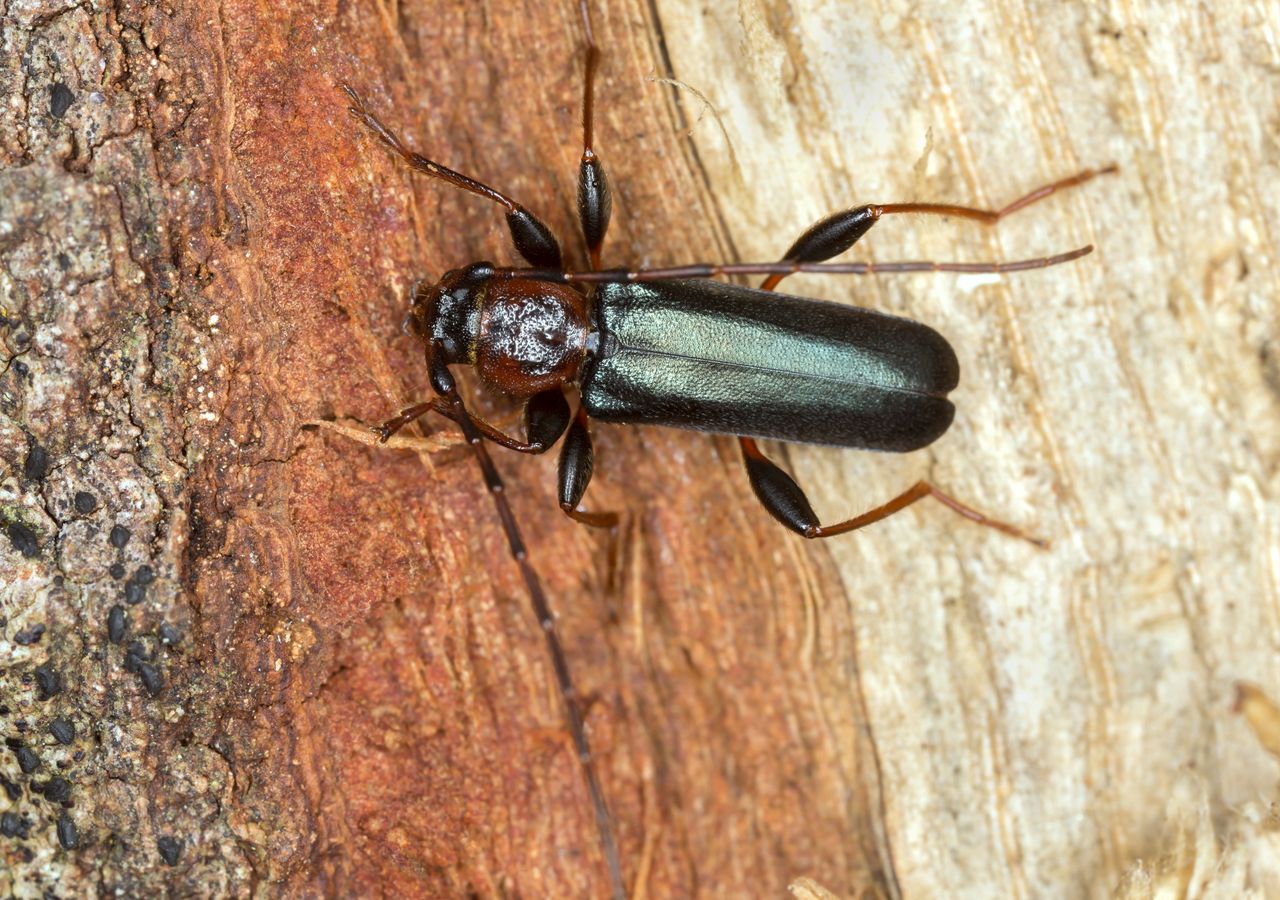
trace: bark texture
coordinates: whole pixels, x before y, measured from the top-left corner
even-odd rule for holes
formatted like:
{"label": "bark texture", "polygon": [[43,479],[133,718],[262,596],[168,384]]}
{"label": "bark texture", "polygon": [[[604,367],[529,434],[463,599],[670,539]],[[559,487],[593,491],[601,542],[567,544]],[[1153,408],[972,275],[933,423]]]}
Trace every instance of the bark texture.
{"label": "bark texture", "polygon": [[[964,370],[954,428],[929,451],[902,458],[777,446],[828,521],[879,504],[922,476],[1055,542],[1043,553],[925,505],[861,534],[812,545],[781,531],[755,504],[732,439],[650,429],[599,428],[591,506],[630,514],[615,540],[567,522],[555,505],[555,459],[496,458],[560,620],[634,896],[806,896],[1088,896],[1277,891],[1275,698],[1280,692],[1280,369],[1276,335],[1280,214],[1280,13],[1265,4],[884,3],[607,1],[593,7],[603,57],[596,141],[616,193],[606,264],[774,258],[820,214],[866,201],[934,200],[998,206],[1046,180],[1114,160],[1121,174],[1031,208],[994,230],[951,220],[882,221],[852,258],[1016,259],[1093,243],[1098,252],[1066,268],[1006,278],[793,279],[787,290],[895,311],[931,323],[955,345]],[[479,474],[466,453],[374,449],[308,422],[380,420],[428,390],[418,347],[398,330],[413,281],[477,259],[513,260],[496,207],[409,174],[347,118],[337,82],[350,82],[416,149],[505,190],[545,219],[580,260],[573,208],[582,61],[578,13],[571,2],[7,2],[0,28],[0,729],[4,730],[0,890],[11,894],[299,896],[603,896],[607,885],[591,812],[540,635]],[[483,414],[509,418],[511,405],[478,396]]]}

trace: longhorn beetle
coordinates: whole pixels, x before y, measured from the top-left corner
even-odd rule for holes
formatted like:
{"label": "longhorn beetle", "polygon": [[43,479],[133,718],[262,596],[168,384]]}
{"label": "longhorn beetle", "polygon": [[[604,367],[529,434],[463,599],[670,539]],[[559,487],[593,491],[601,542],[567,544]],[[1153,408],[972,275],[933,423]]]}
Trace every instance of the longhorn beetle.
{"label": "longhorn beetle", "polygon": [[[408,326],[422,340],[434,398],[408,408],[373,430],[381,442],[430,411],[458,424],[483,473],[545,638],[591,799],[614,897],[626,897],[617,847],[565,656],[540,579],[532,566],[485,439],[520,453],[545,453],[563,437],[558,470],[560,508],[569,516],[590,526],[613,527],[618,516],[579,508],[594,468],[588,421],[660,425],[737,435],[751,487],[764,508],[783,525],[806,538],[827,538],[875,523],[928,496],[973,521],[1044,547],[1044,542],[982,513],[923,481],[866,513],[827,526],[820,523],[799,485],[757,447],[758,438],[897,452],[924,448],[947,431],[955,412],[946,395],[958,385],[959,363],[944,337],[921,323],[864,309],[769,292],[793,272],[852,274],[921,272],[1009,273],[1063,264],[1092,252],[1091,245],[1060,254],[1007,263],[823,263],[847,250],[884,216],[906,214],[954,216],[991,224],[1052,194],[1117,170],[1114,165],[1087,170],[1038,188],[996,211],[934,203],[870,204],[834,213],[807,229],[776,263],[690,264],[668,268],[600,269],[600,258],[613,206],[608,181],[593,145],[593,86],[600,59],[586,0],[578,0],[586,41],[582,153],[576,202],[590,269],[566,269],[558,241],[547,226],[507,194],[412,151],[372,113],[358,92],[343,83],[351,115],[412,168],[502,206],[514,246],[529,267],[510,268],[479,261],[416,287]],[[524,401],[525,440],[509,435],[469,413],[448,367],[473,365],[485,386]],[[767,275],[759,290],[709,280],[719,275]],[[572,412],[563,392],[573,387],[581,400]]]}

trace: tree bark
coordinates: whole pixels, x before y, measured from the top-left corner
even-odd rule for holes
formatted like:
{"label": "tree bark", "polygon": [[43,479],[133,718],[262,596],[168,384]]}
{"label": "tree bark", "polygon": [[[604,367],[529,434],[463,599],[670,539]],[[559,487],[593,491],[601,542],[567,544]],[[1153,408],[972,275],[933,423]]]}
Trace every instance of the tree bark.
{"label": "tree bark", "polygon": [[[1093,243],[1096,253],[1068,266],[1010,277],[791,278],[784,290],[882,309],[928,322],[953,342],[964,372],[953,429],[926,452],[899,457],[773,445],[829,522],[878,505],[924,475],[958,497],[1053,541],[1047,553],[968,523],[930,502],[858,534],[810,544],[782,530],[756,504],[731,437],[601,425],[588,506],[627,514],[612,537],[568,522],[555,504],[555,459],[494,452],[535,564],[556,607],[633,896],[821,896],[1108,896],[1114,891],[1280,889],[1277,840],[1259,812],[1277,791],[1264,723],[1280,685],[1276,232],[1280,227],[1277,11],[1250,5],[932,3],[604,1],[592,7],[602,49],[596,142],[616,195],[605,265],[774,259],[821,214],[860,203],[925,200],[999,206],[1038,184],[1113,161],[1120,173],[1036,205],[992,229],[961,220],[884,219],[850,259],[1020,259]],[[608,885],[592,813],[540,632],[480,474],[463,448],[430,453],[369,447],[317,422],[377,422],[428,393],[419,344],[399,331],[414,281],[478,260],[515,261],[497,207],[409,172],[348,117],[338,83],[353,85],[416,150],[502,189],[546,220],[578,262],[573,175],[579,155],[583,33],[573,3],[148,3],[12,0],[4,6],[0,106],[0,527],[0,720],[6,735],[2,891],[77,895],[604,896]],[[465,383],[484,416],[510,420],[516,407]]]}

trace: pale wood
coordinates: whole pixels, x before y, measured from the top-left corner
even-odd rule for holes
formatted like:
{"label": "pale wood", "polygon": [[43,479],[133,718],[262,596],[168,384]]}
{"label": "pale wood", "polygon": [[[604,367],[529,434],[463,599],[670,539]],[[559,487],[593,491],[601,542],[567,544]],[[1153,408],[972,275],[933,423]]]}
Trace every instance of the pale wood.
{"label": "pale wood", "polygon": [[[903,896],[1107,896],[1129,866],[1158,852],[1168,799],[1191,780],[1216,816],[1275,796],[1277,767],[1230,708],[1234,681],[1243,677],[1280,692],[1280,508],[1277,503],[1280,408],[1276,363],[1280,187],[1276,156],[1280,12],[1274,4],[801,3],[658,4],[675,75],[710,98],[726,135],[707,117],[691,132],[727,241],[744,258],[770,258],[824,211],[866,201],[933,200],[999,206],[1034,186],[1089,166],[1118,162],[1121,174],[1028,209],[994,230],[959,221],[883,221],[855,258],[1015,259],[1095,243],[1096,254],[1061,269],[985,282],[927,275],[851,283],[796,278],[788,288],[902,313],[933,324],[955,344],[964,370],[956,426],[926,454],[902,460],[797,448],[789,456],[827,517],[879,502],[924,474],[954,493],[1053,540],[1043,554],[922,504],[889,524],[803,552],[832,555],[845,589],[815,605],[846,604],[857,634],[831,651],[857,660],[869,731],[882,767],[884,854]],[[827,684],[823,709],[835,729],[856,727],[844,696],[853,684]],[[696,118],[699,104],[684,94],[686,114]]]}

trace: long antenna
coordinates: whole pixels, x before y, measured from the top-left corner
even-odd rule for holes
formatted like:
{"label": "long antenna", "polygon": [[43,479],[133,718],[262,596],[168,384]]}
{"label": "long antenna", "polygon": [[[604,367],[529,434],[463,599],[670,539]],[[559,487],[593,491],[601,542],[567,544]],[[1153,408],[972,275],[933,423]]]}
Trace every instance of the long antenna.
{"label": "long antenna", "polygon": [[502,524],[511,555],[517,564],[528,591],[535,616],[543,632],[552,662],[578,760],[590,793],[598,832],[608,870],[613,900],[627,900],[617,845],[610,817],[591,752],[580,707],[567,660],[541,580],[528,559],[527,548],[506,495],[504,483],[483,442],[483,437],[474,425],[455,388],[445,397],[452,407],[452,417],[458,423],[478,462]]}
{"label": "long antenna", "polygon": [[1091,244],[1064,253],[1009,262],[971,262],[899,261],[887,262],[815,263],[792,261],[757,263],[698,263],[673,267],[579,271],[503,267],[493,269],[493,277],[503,279],[528,279],[560,283],[627,283],[682,279],[698,279],[732,275],[789,275],[798,273],[864,275],[940,272],[967,274],[997,274],[1019,272],[1050,267],[1073,261],[1091,253],[1094,249]]}

